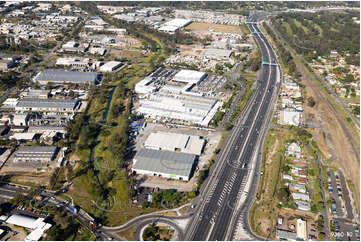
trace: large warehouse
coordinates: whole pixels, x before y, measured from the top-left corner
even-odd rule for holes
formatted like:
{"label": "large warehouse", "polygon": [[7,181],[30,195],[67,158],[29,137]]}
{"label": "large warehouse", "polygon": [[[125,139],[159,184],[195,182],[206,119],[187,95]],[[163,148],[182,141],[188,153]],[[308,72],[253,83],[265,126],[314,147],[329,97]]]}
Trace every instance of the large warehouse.
{"label": "large warehouse", "polygon": [[78,106],[79,102],[78,100],[70,99],[38,99],[28,98],[26,99],[20,99],[16,105],[15,107],[15,111],[32,111],[53,112],[74,112]]}
{"label": "large warehouse", "polygon": [[41,166],[50,162],[53,161],[56,156],[58,149],[56,146],[22,146],[15,152],[14,157],[14,163],[27,163],[33,165]]}
{"label": "large warehouse", "polygon": [[24,241],[27,242],[39,241],[45,232],[47,230],[51,228],[52,226],[51,224],[47,223],[44,222],[45,218],[35,218],[23,215],[18,214],[14,214],[9,217],[6,221],[6,223],[25,228],[31,230],[31,231],[26,237]]}
{"label": "large warehouse", "polygon": [[163,24],[159,29],[161,31],[166,32],[173,33],[182,28],[190,24],[193,21],[186,19],[181,19],[177,18],[179,19],[174,19]]}
{"label": "large warehouse", "polygon": [[194,169],[197,156],[189,154],[179,153],[175,152],[163,151],[148,149],[142,149],[138,151],[133,160],[133,164],[132,171],[137,174],[141,174],[153,176],[157,176],[167,178],[179,180],[188,181],[191,177]]}
{"label": "large warehouse", "polygon": [[161,150],[172,151],[176,151],[190,154],[201,155],[204,146],[205,140],[198,136],[182,134],[165,132],[157,132],[155,133],[151,133],[148,137],[143,146],[148,149]]}
{"label": "large warehouse", "polygon": [[49,69],[45,69],[37,74],[34,78],[33,80],[40,83],[41,85],[45,85],[48,83],[62,83],[83,84],[97,84],[100,82],[101,78],[99,74],[97,73],[87,72],[71,71],[61,70]]}
{"label": "large warehouse", "polygon": [[206,73],[192,70],[181,70],[173,77],[173,81],[180,82],[195,84],[199,85],[199,83],[203,81],[207,76],[207,74]]}
{"label": "large warehouse", "polygon": [[159,93],[153,93],[149,95],[149,98],[140,100],[140,106],[137,110],[137,112],[143,114],[146,118],[160,119],[175,120],[197,124],[203,126],[208,126],[209,122],[213,117],[221,104],[217,99],[199,96],[188,95],[184,94],[174,94],[170,95]]}
{"label": "large warehouse", "polygon": [[104,64],[104,65],[100,67],[100,71],[103,72],[111,72],[116,70],[122,66],[123,64],[122,62],[114,61],[110,61]]}

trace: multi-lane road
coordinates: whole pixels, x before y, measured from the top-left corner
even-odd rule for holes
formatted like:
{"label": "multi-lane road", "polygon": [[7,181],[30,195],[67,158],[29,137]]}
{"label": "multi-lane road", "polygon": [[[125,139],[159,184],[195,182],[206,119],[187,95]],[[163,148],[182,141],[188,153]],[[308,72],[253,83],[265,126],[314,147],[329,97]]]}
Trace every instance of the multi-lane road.
{"label": "multi-lane road", "polygon": [[[246,183],[255,178],[249,176],[251,170],[257,167],[253,161],[260,162],[253,158],[258,154],[260,141],[263,137],[267,126],[269,114],[273,111],[273,105],[272,101],[274,96],[278,91],[281,76],[277,58],[272,48],[265,37],[260,31],[255,22],[258,20],[250,18],[248,26],[257,42],[262,54],[263,64],[253,99],[247,110],[235,126],[222,152],[218,161],[218,166],[202,194],[197,213],[188,225],[186,233],[186,240],[231,240],[235,227],[231,221],[237,220],[238,213],[240,209],[250,203],[251,199],[246,200],[242,205],[240,197],[245,196],[243,189]],[[248,192],[247,196],[253,195]],[[256,187],[250,189],[255,191]]]}

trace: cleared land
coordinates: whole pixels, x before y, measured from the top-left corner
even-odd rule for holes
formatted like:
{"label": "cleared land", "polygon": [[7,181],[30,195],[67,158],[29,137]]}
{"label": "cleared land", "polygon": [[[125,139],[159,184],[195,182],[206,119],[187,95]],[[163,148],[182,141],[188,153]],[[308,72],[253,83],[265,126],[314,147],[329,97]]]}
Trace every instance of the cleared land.
{"label": "cleared land", "polygon": [[237,26],[224,25],[220,24],[201,23],[197,22],[193,22],[185,28],[185,29],[197,31],[208,31],[217,32],[228,33],[239,34],[240,32],[240,28]]}

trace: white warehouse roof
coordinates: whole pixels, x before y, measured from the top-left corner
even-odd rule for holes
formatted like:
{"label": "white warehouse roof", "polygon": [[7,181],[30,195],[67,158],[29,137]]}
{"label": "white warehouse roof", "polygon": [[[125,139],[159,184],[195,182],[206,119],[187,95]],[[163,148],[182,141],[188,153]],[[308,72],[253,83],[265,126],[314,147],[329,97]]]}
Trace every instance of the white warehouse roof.
{"label": "white warehouse roof", "polygon": [[196,83],[198,84],[200,82],[207,76],[206,73],[192,70],[182,70],[178,72],[173,78],[174,81],[184,82],[191,83]]}
{"label": "white warehouse roof", "polygon": [[186,26],[192,22],[191,20],[183,19],[174,19],[172,20],[167,22],[162,25],[159,29],[161,31],[170,32],[174,32],[183,27]]}
{"label": "white warehouse roof", "polygon": [[164,132],[158,132],[156,133],[151,133],[145,142],[143,147],[150,149],[162,150],[175,151],[179,151],[183,153],[186,153],[200,155],[205,141],[198,136],[174,133]]}
{"label": "white warehouse roof", "polygon": [[15,214],[11,216],[6,220],[6,223],[11,224],[22,227],[30,229],[35,229],[37,225],[37,222],[36,224],[37,219],[32,217],[27,216],[23,215]]}
{"label": "white warehouse roof", "polygon": [[104,72],[111,71],[112,71],[118,68],[123,65],[121,62],[115,61],[110,61],[104,64],[104,65],[100,67],[100,71]]}
{"label": "white warehouse roof", "polygon": [[174,19],[165,23],[165,25],[170,26],[175,26],[179,28],[183,27],[191,23],[192,21],[187,19],[183,19],[178,18]]}

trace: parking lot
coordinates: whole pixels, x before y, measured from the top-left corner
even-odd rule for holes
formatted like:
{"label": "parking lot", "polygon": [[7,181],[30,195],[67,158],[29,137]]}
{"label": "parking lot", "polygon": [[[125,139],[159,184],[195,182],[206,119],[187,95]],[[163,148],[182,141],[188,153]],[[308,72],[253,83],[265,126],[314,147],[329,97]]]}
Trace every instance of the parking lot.
{"label": "parking lot", "polygon": [[333,222],[335,228],[335,232],[331,232],[331,238],[342,241],[349,240],[353,241],[360,240],[359,231],[359,227],[355,224],[349,223],[346,221],[342,219],[334,219]]}
{"label": "parking lot", "polygon": [[330,211],[333,216],[333,220],[331,222],[331,238],[342,241],[349,240],[360,240],[359,233],[359,229],[357,224],[352,223],[353,216],[351,201],[349,197],[349,192],[348,192],[346,183],[342,173],[338,171],[328,170],[327,172],[328,188],[329,194],[331,201],[331,211]]}
{"label": "parking lot", "polygon": [[346,214],[344,203],[342,199],[343,195],[340,181],[339,176],[339,174],[331,170],[328,170],[327,174],[328,178],[328,189],[330,198],[332,203],[331,208],[331,212],[332,214],[337,216],[338,217],[344,217]]}

